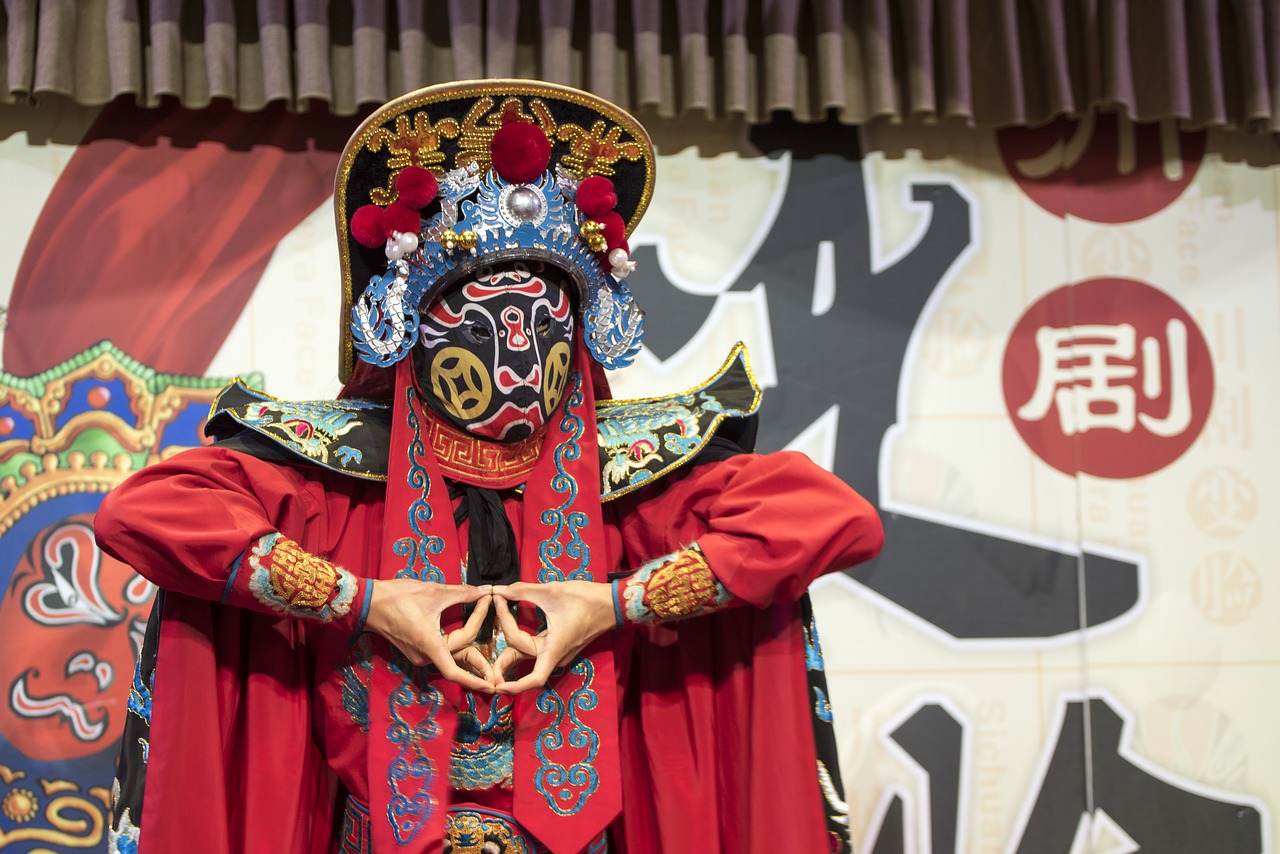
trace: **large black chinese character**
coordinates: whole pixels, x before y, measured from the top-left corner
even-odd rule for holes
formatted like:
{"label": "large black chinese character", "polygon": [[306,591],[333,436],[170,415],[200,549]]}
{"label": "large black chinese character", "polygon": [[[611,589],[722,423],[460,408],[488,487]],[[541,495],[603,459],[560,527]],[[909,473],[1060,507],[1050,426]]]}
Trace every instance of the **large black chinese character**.
{"label": "large black chinese character", "polygon": [[[1124,718],[1104,699],[1093,698],[1089,700],[1087,729],[1084,701],[1068,702],[1054,751],[1017,848],[1018,854],[1069,854],[1081,818],[1090,808],[1103,813],[1144,851],[1165,854],[1198,854],[1211,851],[1220,854],[1256,854],[1262,850],[1261,819],[1257,808],[1221,800],[1183,788],[1139,766],[1123,753]],[[1091,781],[1092,804],[1087,800],[1086,773]],[[1090,749],[1086,751],[1086,732]]]}
{"label": "large black chinese character", "polygon": [[[1137,846],[1136,850],[1176,854],[1198,854],[1209,851],[1221,854],[1256,854],[1263,849],[1260,811],[1251,805],[1227,801],[1193,790],[1192,785],[1169,779],[1155,766],[1144,767],[1126,752],[1124,733],[1127,721],[1104,699],[1092,698],[1088,706],[1087,728],[1084,701],[1067,702],[1052,754],[1017,842],[1016,854],[1070,854],[1086,815],[1092,813],[1095,821],[1105,821]],[[938,703],[926,703],[889,734],[926,775],[929,815],[924,817],[927,836],[917,847],[938,853],[963,849],[958,829],[962,798],[971,770],[963,766],[964,725]],[[892,794],[883,810],[871,854],[905,854],[912,847],[907,825],[909,795]]]}
{"label": "large black chinese character", "polygon": [[[971,242],[971,206],[964,196],[948,183],[917,183],[911,197],[932,210],[926,232],[912,250],[889,267],[873,273],[868,207],[855,132],[835,125],[797,127],[777,122],[752,133],[761,150],[778,150],[772,140],[806,147],[793,153],[787,192],[774,226],[731,290],[746,291],[766,283],[779,384],[765,396],[760,443],[762,451],[781,448],[835,403],[841,407],[834,471],[879,505],[878,470],[882,440],[895,421],[902,370],[910,338],[929,297]],[[1051,638],[1108,622],[1130,611],[1139,599],[1139,571],[1134,564],[1094,554],[1076,555],[902,514],[885,514],[887,545],[880,557],[849,571],[850,577],[957,639]],[[668,280],[651,247],[638,247],[639,268],[630,281],[650,316],[645,343],[665,359],[686,343],[707,318],[715,299],[681,292]],[[833,243],[837,283],[832,308],[816,317],[812,310],[818,243]]]}

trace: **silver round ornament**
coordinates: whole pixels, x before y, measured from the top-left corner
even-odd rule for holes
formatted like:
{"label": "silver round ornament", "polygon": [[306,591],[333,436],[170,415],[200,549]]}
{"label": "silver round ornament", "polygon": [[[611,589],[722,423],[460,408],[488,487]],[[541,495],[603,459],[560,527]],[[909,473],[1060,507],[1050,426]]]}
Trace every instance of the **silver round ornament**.
{"label": "silver round ornament", "polygon": [[544,216],[545,205],[544,200],[539,192],[531,187],[522,185],[511,188],[504,200],[505,212],[512,221],[519,223],[536,223]]}

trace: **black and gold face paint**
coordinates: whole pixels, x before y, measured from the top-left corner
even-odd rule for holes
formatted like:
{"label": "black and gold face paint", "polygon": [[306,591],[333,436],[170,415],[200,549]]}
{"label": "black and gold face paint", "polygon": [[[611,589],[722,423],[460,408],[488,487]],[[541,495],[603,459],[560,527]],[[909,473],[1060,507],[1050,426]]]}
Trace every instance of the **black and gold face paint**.
{"label": "black and gold face paint", "polygon": [[474,435],[503,442],[519,441],[540,430],[563,399],[572,361],[573,312],[563,272],[535,261],[516,261],[479,269],[473,277],[455,285],[429,308],[422,321],[415,361],[419,382],[434,409],[461,429]]}

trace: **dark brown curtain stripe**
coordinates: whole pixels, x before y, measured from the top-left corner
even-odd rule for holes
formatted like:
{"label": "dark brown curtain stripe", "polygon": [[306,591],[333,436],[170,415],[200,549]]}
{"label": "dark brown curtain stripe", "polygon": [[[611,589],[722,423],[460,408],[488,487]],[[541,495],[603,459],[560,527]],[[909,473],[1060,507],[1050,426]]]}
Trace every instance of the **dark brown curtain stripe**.
{"label": "dark brown curtain stripe", "polygon": [[391,0],[148,0],[4,0],[0,54],[9,102],[53,92],[93,105],[130,93],[145,105],[169,95],[196,109],[218,97],[252,112],[279,100],[298,110],[319,99],[342,115],[431,83],[482,76],[537,77],[594,91],[632,110],[644,108],[665,116],[735,116],[762,123],[779,111],[808,122],[833,115],[850,124],[878,118],[948,120],[983,126],[1037,123],[1097,106],[1122,109],[1137,120],[1178,118],[1187,126],[1280,131],[1280,10],[1269,0],[692,0],[679,3],[660,0]]}

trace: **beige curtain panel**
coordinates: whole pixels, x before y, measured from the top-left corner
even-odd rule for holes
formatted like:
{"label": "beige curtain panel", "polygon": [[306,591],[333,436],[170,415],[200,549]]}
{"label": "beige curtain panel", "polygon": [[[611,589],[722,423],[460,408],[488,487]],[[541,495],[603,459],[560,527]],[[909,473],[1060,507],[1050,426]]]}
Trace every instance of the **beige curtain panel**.
{"label": "beige curtain panel", "polygon": [[434,82],[475,77],[535,77],[589,89],[632,110],[653,110],[662,115],[741,115],[751,122],[766,122],[776,110],[813,122],[833,115],[850,124],[881,117],[950,120],[985,126],[1033,124],[1096,106],[1124,108],[1137,121],[1173,117],[1190,127],[1221,126],[1273,132],[1280,128],[1280,4],[1267,0],[709,0],[529,0],[255,0],[2,0],[0,58],[10,102],[56,92],[90,105],[128,94],[149,105],[168,95],[195,109],[218,97],[250,112],[277,100],[301,111],[317,100],[342,115]]}

